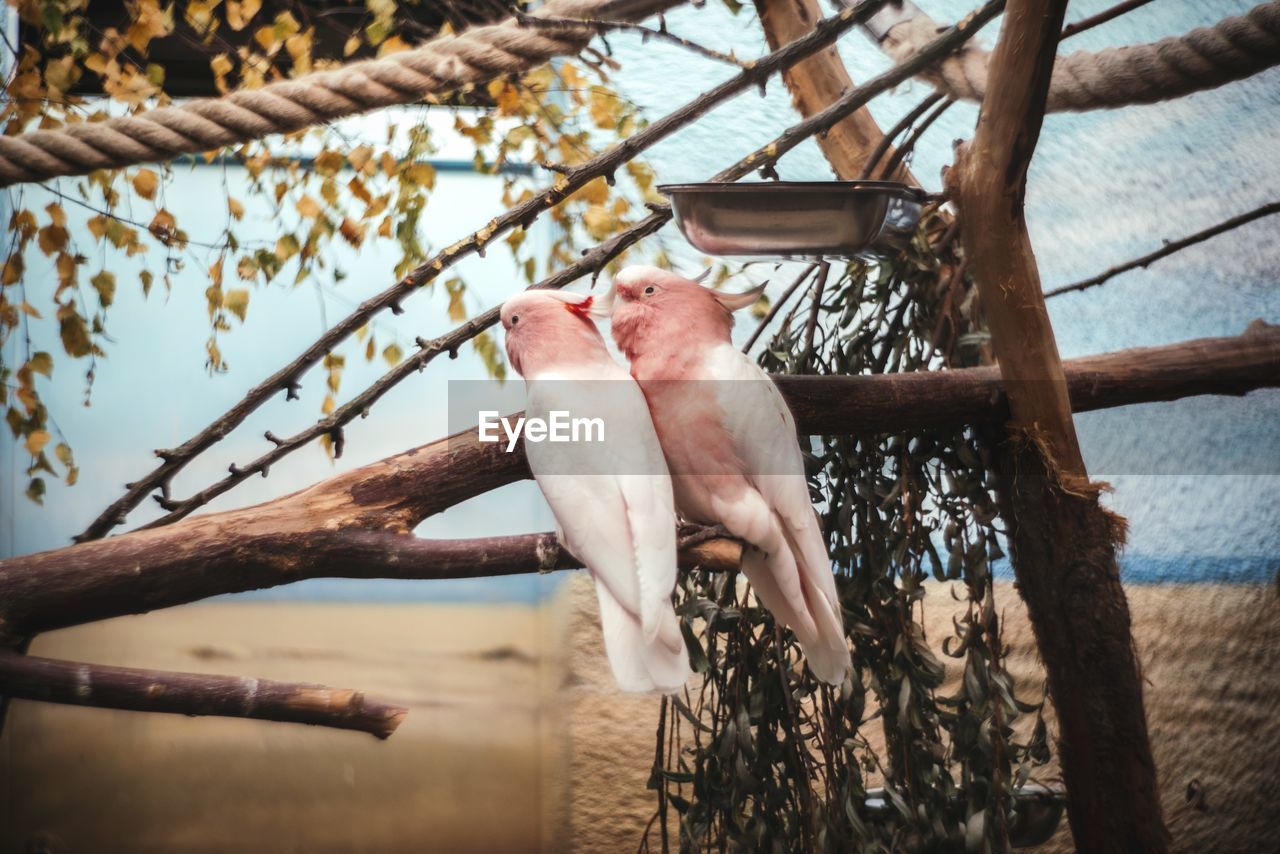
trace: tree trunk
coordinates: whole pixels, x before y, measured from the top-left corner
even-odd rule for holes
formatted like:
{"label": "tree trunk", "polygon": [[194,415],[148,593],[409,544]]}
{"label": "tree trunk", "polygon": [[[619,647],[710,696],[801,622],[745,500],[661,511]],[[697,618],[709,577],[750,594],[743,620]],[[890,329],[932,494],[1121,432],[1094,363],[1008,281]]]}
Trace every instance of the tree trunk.
{"label": "tree trunk", "polygon": [[1059,755],[1067,794],[1069,820],[1077,849],[1088,852],[1163,851],[1168,848],[1143,706],[1141,678],[1133,649],[1128,609],[1115,555],[1124,537],[1125,521],[1099,506],[1100,485],[1089,483],[1071,417],[1068,385],[1050,324],[1023,215],[1026,172],[1038,138],[1066,2],[1062,0],[1011,0],[990,66],[989,87],[972,145],[960,150],[948,179],[961,212],[963,243],[989,325],[1012,416],[1011,434],[999,446],[997,473],[1015,573],[1034,628],[1060,725]]}

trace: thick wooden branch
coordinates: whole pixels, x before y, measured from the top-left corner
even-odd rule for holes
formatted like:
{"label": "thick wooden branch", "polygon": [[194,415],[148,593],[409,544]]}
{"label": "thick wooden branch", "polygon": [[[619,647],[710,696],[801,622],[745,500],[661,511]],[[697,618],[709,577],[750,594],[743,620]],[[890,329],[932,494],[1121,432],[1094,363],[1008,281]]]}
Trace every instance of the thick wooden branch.
{"label": "thick wooden branch", "polygon": [[971,272],[976,282],[1003,379],[1021,385],[1025,393],[1011,396],[1010,404],[1015,423],[1040,431],[1063,472],[1083,477],[1084,467],[1074,427],[1063,368],[1041,290],[1038,270],[1023,217],[1026,172],[1039,137],[1065,0],[1008,4],[1001,42],[991,59],[991,86],[983,105],[972,144],[957,147],[956,164],[947,176],[963,220],[973,225],[961,232]]}
{"label": "thick wooden branch", "polygon": [[[835,47],[831,46],[817,52],[782,73],[798,113],[807,118],[839,100],[854,85]],[[883,134],[867,107],[862,107],[844,118],[818,139],[819,146],[837,176],[845,180],[853,180],[861,175],[871,153],[883,141]],[[809,34],[822,18],[818,0],[756,0],[755,6],[770,49],[775,50]],[[916,183],[906,168],[898,166],[885,179]]]}
{"label": "thick wooden branch", "polygon": [[[328,479],[300,492],[255,507],[190,518],[176,524],[0,562],[0,635],[11,637],[194,601],[216,595],[279,585],[314,577],[450,578],[525,572],[576,565],[546,534],[458,541],[424,541],[408,534],[422,519],[498,487],[530,476],[521,446],[509,455],[496,445],[478,443],[473,431],[441,440]],[[1004,390],[996,368],[852,377],[777,377],[802,432],[832,434],[902,432],[991,421],[1005,416]],[[1259,324],[1244,335],[1130,350],[1067,362],[1067,376],[1073,404],[1080,411],[1203,394],[1243,394],[1253,389],[1280,386],[1280,329]],[[735,544],[717,540],[686,553],[684,560],[724,569],[736,562]]]}
{"label": "thick wooden branch", "polygon": [[1133,649],[1129,613],[1116,559],[1126,522],[1098,504],[1099,487],[1089,482],[1073,424],[1069,382],[1056,345],[1023,212],[1027,172],[1042,125],[1067,0],[1009,0],[998,46],[991,55],[989,83],[972,145],[959,148],[948,182],[960,211],[962,241],[988,324],[1008,398],[1013,428],[995,440],[998,490],[1020,593],[1026,601],[1060,725],[1059,755],[1067,793],[1068,814],[1076,848],[1092,852],[1161,852],[1168,848],[1143,705],[1143,689]]}
{"label": "thick wooden branch", "polygon": [[134,711],[159,712],[197,716],[211,715],[308,724],[366,732],[384,740],[396,730],[408,712],[406,708],[368,699],[357,691],[307,684],[294,684],[244,677],[169,672],[81,663],[28,656],[5,650],[0,652],[0,694],[12,698]]}

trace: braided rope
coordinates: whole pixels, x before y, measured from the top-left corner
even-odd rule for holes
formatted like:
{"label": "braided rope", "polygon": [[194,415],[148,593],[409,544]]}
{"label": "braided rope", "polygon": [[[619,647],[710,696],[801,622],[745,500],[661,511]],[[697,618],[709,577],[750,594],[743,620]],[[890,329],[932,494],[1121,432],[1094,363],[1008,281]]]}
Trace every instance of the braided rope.
{"label": "braided rope", "polygon": [[[1165,38],[1154,43],[1111,48],[1094,53],[1081,51],[1056,59],[1047,106],[1048,111],[1082,111],[1161,101],[1216,87],[1252,75],[1280,63],[1280,0],[1273,0],[1255,7],[1243,15],[1225,18],[1213,26],[1197,28],[1182,36]],[[988,52],[968,47],[923,76],[952,97],[981,101],[986,89]],[[893,27],[885,36],[881,47],[898,62],[935,37],[940,24],[921,11],[915,16]]]}
{"label": "braided rope", "polygon": [[[533,68],[556,56],[577,54],[597,32],[591,27],[527,27],[510,18],[496,24],[469,28],[456,35],[440,36],[412,50],[363,61],[250,90],[235,91],[223,97],[198,100],[105,121],[74,124],[58,129],[0,138],[0,186],[40,181],[56,176],[84,174],[94,170],[171,159],[175,156],[212,150],[388,106],[418,102],[428,96]],[[679,4],[684,0],[550,0],[534,14],[550,18],[636,20]]]}

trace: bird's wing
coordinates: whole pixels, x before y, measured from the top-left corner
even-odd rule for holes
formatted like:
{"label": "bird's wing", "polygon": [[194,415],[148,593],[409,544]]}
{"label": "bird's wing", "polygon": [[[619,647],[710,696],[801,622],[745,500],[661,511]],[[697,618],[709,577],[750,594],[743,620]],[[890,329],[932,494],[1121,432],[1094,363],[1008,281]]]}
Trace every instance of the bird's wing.
{"label": "bird's wing", "polygon": [[599,413],[604,419],[604,441],[564,444],[525,442],[530,467],[564,534],[564,545],[591,570],[599,583],[605,584],[618,604],[640,620],[646,641],[660,639],[667,646],[682,644],[669,599],[676,580],[676,540],[672,485],[642,392],[624,371],[620,377],[604,383],[530,383],[527,416],[544,417],[553,410]]}
{"label": "bird's wing", "polygon": [[725,414],[725,423],[748,478],[777,515],[796,556],[806,582],[821,591],[837,615],[840,607],[825,543],[809,493],[794,420],[781,394],[766,372],[747,356],[728,343],[711,350],[705,367],[708,375],[714,379],[716,397]]}

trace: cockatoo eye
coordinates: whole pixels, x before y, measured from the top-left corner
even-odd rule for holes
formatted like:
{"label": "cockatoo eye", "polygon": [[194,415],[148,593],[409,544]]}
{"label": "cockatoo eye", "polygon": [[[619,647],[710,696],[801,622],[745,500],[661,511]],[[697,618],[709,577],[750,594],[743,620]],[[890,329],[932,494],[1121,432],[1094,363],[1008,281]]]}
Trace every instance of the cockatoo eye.
{"label": "cockatoo eye", "polygon": [[656,290],[654,286],[650,285],[645,288],[643,292],[646,295],[650,295],[654,294]]}
{"label": "cockatoo eye", "polygon": [[519,315],[511,315],[509,322],[511,326],[517,325],[520,319]]}

